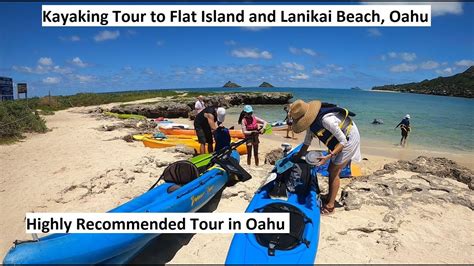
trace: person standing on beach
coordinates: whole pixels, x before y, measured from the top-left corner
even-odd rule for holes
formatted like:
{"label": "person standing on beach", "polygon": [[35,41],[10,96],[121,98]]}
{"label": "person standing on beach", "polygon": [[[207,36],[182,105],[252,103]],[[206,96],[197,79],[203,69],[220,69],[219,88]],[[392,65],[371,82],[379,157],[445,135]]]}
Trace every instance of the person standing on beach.
{"label": "person standing on beach", "polygon": [[198,114],[206,107],[203,100],[203,97],[204,96],[200,95],[197,97],[197,101],[195,103],[195,107],[196,115]]}
{"label": "person standing on beach", "polygon": [[217,128],[214,133],[215,145],[215,150],[218,151],[229,147],[231,143],[231,138],[229,130],[223,124],[225,117],[226,112],[225,108],[221,107],[220,106],[217,110]]}
{"label": "person standing on beach", "polygon": [[328,198],[323,201],[323,205],[321,209],[321,214],[329,214],[334,212],[335,205],[335,201],[340,185],[340,175],[341,171],[351,160],[357,162],[361,161],[360,145],[360,137],[358,129],[356,125],[350,116],[355,116],[355,114],[345,109],[332,104],[322,103],[319,101],[312,101],[308,103],[301,100],[297,100],[291,105],[289,114],[293,121],[293,126],[292,128],[295,133],[300,133],[306,130],[306,134],[303,145],[300,151],[296,154],[296,158],[300,158],[305,155],[312,141],[313,137],[317,137],[320,141],[326,145],[329,150],[328,154],[319,158],[319,165],[323,165],[330,159],[330,163],[328,168],[329,174],[329,189]]}
{"label": "person standing on beach", "polygon": [[292,127],[293,121],[291,117],[289,115],[289,106],[285,106],[284,109],[284,110],[286,113],[286,118],[285,116],[284,122],[286,122],[287,126],[286,134],[286,138],[290,138],[289,134],[291,131],[292,137],[290,137],[294,139],[294,132],[292,131]]}
{"label": "person standing on beach", "polygon": [[200,144],[200,153],[203,154],[206,152],[206,143],[208,146],[208,152],[211,153],[214,151],[213,146],[213,136],[212,132],[217,129],[217,112],[216,110],[218,106],[218,102],[213,102],[212,105],[205,108],[200,112],[196,116],[194,122],[194,126],[198,140]]}
{"label": "person standing on beach", "polygon": [[249,105],[245,105],[243,111],[244,115],[242,119],[242,131],[247,139],[247,165],[251,165],[252,149],[253,146],[253,150],[255,159],[255,165],[258,166],[259,164],[258,150],[259,148],[259,134],[262,134],[267,123],[266,121],[257,117],[253,115],[253,108]]}
{"label": "person standing on beach", "polygon": [[407,144],[408,135],[411,130],[410,125],[410,118],[411,118],[409,114],[406,114],[406,115],[402,120],[395,128],[395,129],[400,126],[401,131],[401,135],[400,146],[405,147]]}

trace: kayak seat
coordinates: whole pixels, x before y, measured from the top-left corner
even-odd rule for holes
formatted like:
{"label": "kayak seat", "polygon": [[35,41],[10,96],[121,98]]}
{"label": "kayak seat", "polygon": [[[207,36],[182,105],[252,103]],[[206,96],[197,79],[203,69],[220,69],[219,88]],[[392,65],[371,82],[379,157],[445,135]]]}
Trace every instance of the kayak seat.
{"label": "kayak seat", "polygon": [[279,202],[266,205],[262,208],[256,209],[257,212],[276,213],[290,213],[290,233],[260,234],[255,234],[257,242],[261,245],[268,248],[268,256],[275,256],[275,250],[291,250],[303,243],[309,248],[309,241],[304,238],[303,234],[307,223],[312,223],[311,219],[306,216],[303,212],[293,205]]}
{"label": "kayak seat", "polygon": [[167,189],[167,192],[170,193],[176,190],[180,187],[196,179],[201,175],[198,169],[194,164],[187,160],[181,160],[170,164],[164,170],[160,177],[150,189],[150,190],[154,188],[159,182],[162,178],[166,182],[175,184]]}

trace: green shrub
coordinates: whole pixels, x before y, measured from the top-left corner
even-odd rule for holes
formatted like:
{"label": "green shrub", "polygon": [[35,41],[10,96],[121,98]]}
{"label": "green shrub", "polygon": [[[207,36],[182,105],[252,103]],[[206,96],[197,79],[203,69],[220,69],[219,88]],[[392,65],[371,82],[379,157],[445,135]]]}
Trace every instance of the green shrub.
{"label": "green shrub", "polygon": [[22,137],[22,133],[27,132],[38,132],[42,133],[47,131],[47,128],[44,119],[28,107],[24,102],[16,101],[5,101],[0,103],[0,140],[3,140],[3,142],[7,142],[18,139]]}

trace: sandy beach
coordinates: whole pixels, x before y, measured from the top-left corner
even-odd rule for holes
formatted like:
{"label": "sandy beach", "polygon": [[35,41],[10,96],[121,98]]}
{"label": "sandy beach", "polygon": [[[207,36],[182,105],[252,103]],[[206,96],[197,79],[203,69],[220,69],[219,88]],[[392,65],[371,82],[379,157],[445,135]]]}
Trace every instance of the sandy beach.
{"label": "sandy beach", "polygon": [[[133,132],[131,128],[121,128],[111,131],[98,130],[119,121],[111,119],[104,120],[87,112],[95,107],[67,109],[45,117],[50,131],[44,134],[29,134],[23,141],[10,145],[0,146],[0,160],[2,164],[0,175],[1,190],[0,251],[3,257],[16,239],[32,239],[24,233],[24,212],[104,212],[145,192],[156,180],[164,168],[155,166],[157,162],[173,162],[184,155],[164,150],[145,148],[141,142],[125,142],[122,137]],[[474,263],[474,235],[473,194],[466,184],[450,179],[414,171],[398,170],[388,173],[376,173],[386,165],[401,160],[412,160],[421,155],[432,157],[445,157],[473,170],[472,153],[443,153],[412,148],[402,149],[391,144],[383,144],[364,139],[362,149],[364,159],[360,164],[364,175],[370,179],[383,180],[427,187],[428,193],[422,198],[409,194],[389,193],[386,197],[393,201],[393,208],[367,200],[357,209],[337,208],[334,215],[322,217],[320,239],[316,263]],[[179,235],[159,235],[133,262],[139,263],[224,263],[232,234],[213,234]],[[244,166],[253,176],[252,180],[226,188],[201,211],[227,212],[243,212],[254,193],[273,166],[265,164],[258,167]],[[283,141],[296,145],[299,140],[283,138],[284,131],[270,136],[263,136],[261,142],[261,162],[266,153],[280,146]],[[341,187],[346,190],[350,197],[359,195],[356,188],[367,183],[363,177],[360,181],[354,179],[343,179]],[[431,177],[447,187],[448,192],[433,193],[433,184],[423,180]],[[381,195],[361,195],[359,199],[372,199]],[[172,119],[178,122],[192,124],[188,119]],[[327,178],[322,178],[320,183],[327,188]],[[392,191],[400,191],[400,186],[393,186]],[[453,192],[464,201],[451,197]],[[236,121],[229,116],[227,121]],[[312,148],[320,148],[317,144]]]}

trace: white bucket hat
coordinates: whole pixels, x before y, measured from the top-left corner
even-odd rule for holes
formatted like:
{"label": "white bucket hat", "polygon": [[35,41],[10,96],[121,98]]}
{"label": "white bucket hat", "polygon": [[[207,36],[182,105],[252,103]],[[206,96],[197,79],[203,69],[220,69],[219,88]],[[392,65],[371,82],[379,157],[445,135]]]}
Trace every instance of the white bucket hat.
{"label": "white bucket hat", "polygon": [[223,123],[225,119],[225,116],[226,112],[225,108],[221,107],[220,106],[217,110],[217,121],[221,123]]}

